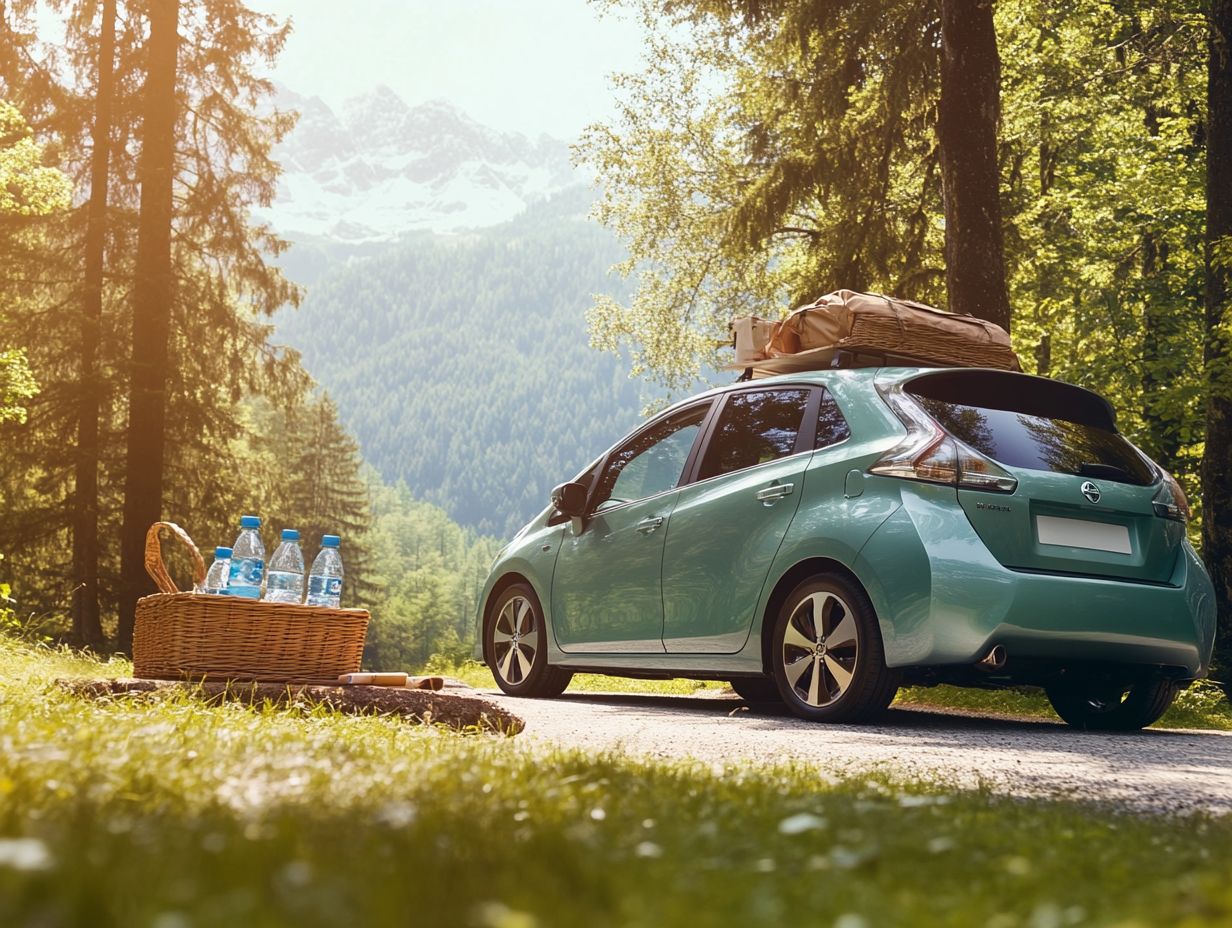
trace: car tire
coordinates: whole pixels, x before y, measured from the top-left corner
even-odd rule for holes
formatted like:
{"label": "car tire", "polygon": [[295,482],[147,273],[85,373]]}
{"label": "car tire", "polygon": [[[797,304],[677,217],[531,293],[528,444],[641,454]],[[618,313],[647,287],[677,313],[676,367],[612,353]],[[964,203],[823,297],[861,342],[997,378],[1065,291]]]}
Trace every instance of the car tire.
{"label": "car tire", "polygon": [[1172,703],[1179,689],[1175,681],[1158,677],[1125,686],[1110,685],[1102,681],[1063,681],[1045,686],[1045,691],[1056,713],[1069,725],[1082,730],[1131,731],[1145,728],[1159,719]]}
{"label": "car tire", "polygon": [[741,677],[729,679],[729,684],[737,695],[749,703],[780,703],[782,698],[775,681],[772,677],[763,676],[759,677]]}
{"label": "car tire", "polygon": [[525,697],[552,697],[560,695],[568,686],[573,676],[571,672],[550,665],[547,660],[547,631],[541,606],[532,588],[526,584],[518,583],[507,587],[494,602],[485,621],[483,645],[485,660],[499,688],[509,695]]}
{"label": "car tire", "polygon": [[776,619],[771,650],[773,677],[783,702],[795,714],[804,719],[821,722],[855,722],[868,720],[886,710],[898,689],[898,674],[886,667],[883,646],[875,612],[864,591],[855,583],[842,575],[824,574],[801,583],[787,596]]}

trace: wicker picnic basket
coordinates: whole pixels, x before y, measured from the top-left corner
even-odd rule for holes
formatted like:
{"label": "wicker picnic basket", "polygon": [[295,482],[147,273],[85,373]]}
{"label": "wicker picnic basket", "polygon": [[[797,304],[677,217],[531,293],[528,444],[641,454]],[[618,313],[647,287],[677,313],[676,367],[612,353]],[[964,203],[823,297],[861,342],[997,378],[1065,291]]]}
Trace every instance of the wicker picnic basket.
{"label": "wicker picnic basket", "polygon": [[137,677],[163,679],[198,679],[335,684],[340,675],[359,671],[369,616],[367,610],[330,608],[179,591],[166,569],[161,552],[160,531],[167,528],[187,549],[192,559],[194,585],[199,588],[205,579],[205,565],[199,550],[184,530],[171,522],[156,522],[146,536],[145,567],[161,592],[141,598],[136,607],[133,646],[134,673]]}

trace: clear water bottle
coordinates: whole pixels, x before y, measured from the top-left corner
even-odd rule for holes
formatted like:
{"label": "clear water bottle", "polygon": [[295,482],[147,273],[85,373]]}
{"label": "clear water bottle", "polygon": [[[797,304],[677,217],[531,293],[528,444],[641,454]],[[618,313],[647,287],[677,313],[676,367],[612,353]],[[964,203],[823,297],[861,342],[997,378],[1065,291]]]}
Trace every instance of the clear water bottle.
{"label": "clear water bottle", "polygon": [[258,532],[261,522],[259,517],[248,515],[241,517],[241,531],[234,545],[230,564],[228,594],[247,598],[260,599],[265,560],[265,550]]}
{"label": "clear water bottle", "polygon": [[207,594],[220,595],[228,592],[232,548],[223,546],[215,547],[214,560],[207,573],[202,591]]}
{"label": "clear water bottle", "polygon": [[266,580],[266,593],[264,598],[268,601],[301,604],[304,598],[304,560],[299,541],[299,531],[292,529],[284,529],[281,534],[281,542],[270,560]]}
{"label": "clear water bottle", "polygon": [[336,535],[324,535],[321,542],[322,548],[313,563],[309,579],[307,605],[339,608],[344,571],[339,549],[341,539]]}

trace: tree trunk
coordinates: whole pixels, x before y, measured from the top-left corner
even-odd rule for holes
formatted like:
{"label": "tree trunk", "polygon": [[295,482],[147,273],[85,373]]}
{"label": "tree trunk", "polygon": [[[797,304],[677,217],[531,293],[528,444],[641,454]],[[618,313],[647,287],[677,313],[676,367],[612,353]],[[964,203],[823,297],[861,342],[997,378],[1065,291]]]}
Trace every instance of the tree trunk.
{"label": "tree trunk", "polygon": [[99,464],[99,425],[102,383],[97,367],[102,314],[103,282],[114,79],[116,0],[103,0],[100,25],[96,99],[92,137],[90,196],[87,207],[80,343],[81,369],[79,389],[73,520],[73,558],[74,574],[73,637],[76,644],[99,649],[103,644],[99,608],[98,474]]}
{"label": "tree trunk", "polygon": [[[1219,622],[1216,652],[1225,677],[1232,664],[1232,348],[1227,331],[1232,285],[1232,273],[1226,248],[1232,243],[1232,0],[1212,0],[1209,10],[1208,109],[1206,164],[1205,313],[1206,335],[1204,357],[1208,385],[1205,450],[1202,466],[1203,518],[1203,554],[1215,586]],[[1220,257],[1215,248],[1221,244],[1224,252]]]}
{"label": "tree trunk", "polygon": [[1154,460],[1170,473],[1178,470],[1182,440],[1181,421],[1165,414],[1169,399],[1167,392],[1180,372],[1175,370],[1172,352],[1175,347],[1175,314],[1161,301],[1156,301],[1156,294],[1167,285],[1161,281],[1169,256],[1168,244],[1150,230],[1143,233],[1141,241],[1141,268],[1144,303],[1142,331],[1142,415],[1146,430],[1145,449]]}
{"label": "tree trunk", "polygon": [[950,310],[984,318],[1009,330],[1011,315],[1005,278],[996,142],[999,117],[999,87],[1000,65],[993,19],[992,0],[941,0],[941,85],[937,130],[941,165],[945,231],[946,283]]}
{"label": "tree trunk", "polygon": [[144,569],[144,537],[149,526],[160,519],[166,419],[166,392],[172,293],[171,234],[177,110],[176,89],[178,45],[178,0],[153,0],[149,8],[150,31],[147,47],[147,73],[143,91],[143,135],[138,170],[141,187],[133,304],[132,348],[124,510],[121,537],[121,594],[117,648],[130,653],[136,600],[154,588]]}

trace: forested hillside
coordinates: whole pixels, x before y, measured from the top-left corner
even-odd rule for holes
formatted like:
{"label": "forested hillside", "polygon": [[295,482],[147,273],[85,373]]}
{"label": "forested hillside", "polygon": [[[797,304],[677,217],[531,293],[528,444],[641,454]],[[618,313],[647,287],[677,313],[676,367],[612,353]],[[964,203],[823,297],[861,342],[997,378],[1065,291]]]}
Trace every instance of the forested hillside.
{"label": "forested hillside", "polygon": [[589,348],[584,313],[593,293],[616,286],[605,274],[621,253],[611,235],[585,220],[586,191],[575,191],[531,211],[513,223],[464,236],[422,236],[380,255],[329,271],[312,286],[302,307],[278,320],[278,337],[303,352],[304,367],[336,398],[343,422],[356,437],[364,456],[388,482],[405,481],[415,498],[438,504],[463,525],[485,534],[507,536],[545,504],[551,486],[572,476],[637,420],[643,400],[619,359]]}

